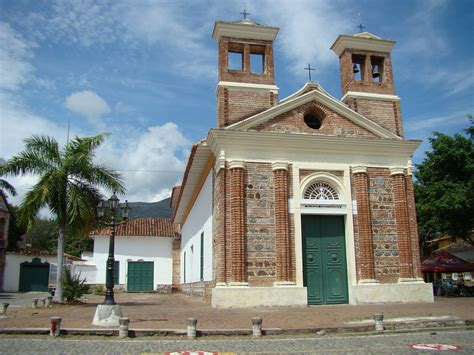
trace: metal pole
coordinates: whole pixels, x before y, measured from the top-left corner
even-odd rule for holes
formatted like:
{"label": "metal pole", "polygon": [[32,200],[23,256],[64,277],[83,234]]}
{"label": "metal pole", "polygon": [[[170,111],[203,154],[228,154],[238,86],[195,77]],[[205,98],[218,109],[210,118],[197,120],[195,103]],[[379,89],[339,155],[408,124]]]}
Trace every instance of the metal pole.
{"label": "metal pole", "polygon": [[111,233],[109,241],[109,253],[107,261],[106,285],[106,289],[105,298],[103,304],[110,305],[115,305],[116,303],[114,299],[114,290],[113,292],[114,284],[113,280],[114,270],[114,252],[115,230],[116,225],[115,220],[115,208],[112,208],[111,211],[112,212],[111,217]]}

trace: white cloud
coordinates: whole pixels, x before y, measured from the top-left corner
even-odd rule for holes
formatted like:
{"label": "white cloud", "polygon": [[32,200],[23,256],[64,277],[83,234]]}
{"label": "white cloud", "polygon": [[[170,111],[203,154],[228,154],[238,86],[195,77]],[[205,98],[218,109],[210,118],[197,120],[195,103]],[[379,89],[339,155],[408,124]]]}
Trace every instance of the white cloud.
{"label": "white cloud", "polygon": [[298,1],[279,1],[277,5],[271,0],[251,3],[265,24],[279,24],[280,28],[276,45],[281,47],[283,54],[289,58],[290,70],[297,75],[306,76],[303,68],[310,62],[316,69],[316,73],[322,72],[325,67],[337,61],[335,54],[328,49],[340,33],[351,33],[355,32],[347,21],[349,9],[343,10],[339,7],[334,6],[332,1],[325,0],[321,1],[304,0]]}
{"label": "white cloud", "polygon": [[169,197],[171,188],[180,182],[186,163],[181,157],[183,152],[189,149],[190,143],[182,134],[174,123],[169,122],[161,126],[148,127],[148,131],[137,136],[113,135],[103,146],[98,153],[99,160],[119,171],[124,177],[127,190],[125,197],[131,201],[142,201],[149,202],[156,201]]}
{"label": "white cloud", "polygon": [[31,49],[33,45],[29,43],[7,23],[0,22],[0,89],[15,90],[17,89],[28,80],[33,70],[32,66],[29,62],[32,56]]}
{"label": "white cloud", "polygon": [[101,117],[111,112],[111,110],[107,102],[94,92],[89,90],[84,91],[76,92],[67,97],[65,101],[65,107],[74,112],[86,118],[89,122],[98,127],[102,129],[105,127]]}
{"label": "white cloud", "polygon": [[[0,92],[0,157],[7,160],[24,149],[24,145],[23,140],[33,135],[48,135],[54,137],[61,145],[66,141],[67,133],[66,129],[44,117],[33,114],[23,107],[15,95]],[[9,176],[6,178],[16,189],[19,195],[8,200],[14,204],[20,203],[25,193],[38,179],[34,176],[23,176],[13,177]]]}
{"label": "white cloud", "polygon": [[452,127],[456,125],[465,125],[468,121],[467,114],[469,114],[471,110],[467,109],[468,110],[460,110],[452,113],[434,117],[425,118],[423,117],[412,120],[408,126],[407,124],[406,131],[409,132],[417,132],[421,131],[427,135],[434,131],[440,131],[446,127]]}

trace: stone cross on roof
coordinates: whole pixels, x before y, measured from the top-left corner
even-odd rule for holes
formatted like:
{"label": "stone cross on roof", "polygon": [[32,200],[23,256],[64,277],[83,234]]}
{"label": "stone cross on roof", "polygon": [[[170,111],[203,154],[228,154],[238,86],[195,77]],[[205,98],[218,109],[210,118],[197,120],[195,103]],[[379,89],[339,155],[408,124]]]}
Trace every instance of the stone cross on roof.
{"label": "stone cross on roof", "polygon": [[239,14],[242,14],[244,17],[244,19],[247,19],[247,15],[248,16],[251,14],[247,12],[245,7],[244,6],[244,11]]}

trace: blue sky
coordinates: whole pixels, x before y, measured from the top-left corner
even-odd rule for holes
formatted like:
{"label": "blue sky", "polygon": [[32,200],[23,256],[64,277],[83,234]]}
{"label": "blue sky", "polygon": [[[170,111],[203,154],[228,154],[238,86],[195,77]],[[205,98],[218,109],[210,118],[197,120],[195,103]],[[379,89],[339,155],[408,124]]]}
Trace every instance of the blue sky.
{"label": "blue sky", "polygon": [[[214,20],[240,20],[245,1],[172,1],[0,0],[0,114],[1,130],[0,157],[7,159],[23,149],[22,139],[34,134],[48,134],[65,143],[69,121],[72,135],[94,135],[105,131],[113,133],[97,154],[97,159],[120,171],[124,176],[128,190],[126,198],[133,201],[156,201],[168,196],[171,187],[180,182],[192,142],[204,137],[216,123],[217,49],[211,37]],[[280,28],[275,44],[275,75],[282,99],[302,87],[308,79],[304,67],[309,63],[317,69],[311,76],[336,98],[341,97],[337,57],[329,48],[339,34],[355,34],[360,20],[368,31],[381,37],[398,41],[392,52],[396,93],[400,97],[406,138],[425,141],[414,156],[414,163],[420,163],[428,146],[427,139],[434,130],[452,134],[468,126],[467,114],[474,113],[474,0],[363,1],[347,0],[246,0],[246,7],[255,21]],[[26,190],[36,180],[32,177],[7,179],[18,188],[21,195],[11,200],[17,204]]]}

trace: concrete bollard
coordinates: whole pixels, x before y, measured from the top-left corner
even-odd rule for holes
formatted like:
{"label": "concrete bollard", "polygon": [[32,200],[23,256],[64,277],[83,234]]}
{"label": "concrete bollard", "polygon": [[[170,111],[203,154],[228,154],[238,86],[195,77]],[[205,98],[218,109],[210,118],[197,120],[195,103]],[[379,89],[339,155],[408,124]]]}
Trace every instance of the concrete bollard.
{"label": "concrete bollard", "polygon": [[125,317],[120,317],[119,320],[119,337],[120,339],[127,338],[129,335],[129,327],[130,319]]}
{"label": "concrete bollard", "polygon": [[0,306],[1,304],[0,309],[0,314],[6,314],[7,308],[9,307],[9,303],[1,303]]}
{"label": "concrete bollard", "polygon": [[61,320],[63,320],[59,317],[51,317],[51,321],[50,336],[52,336],[57,337],[61,335]]}
{"label": "concrete bollard", "polygon": [[375,331],[379,332],[383,332],[384,330],[383,320],[384,318],[383,314],[376,314],[374,315],[375,327]]}
{"label": "concrete bollard", "polygon": [[39,301],[39,307],[45,307],[46,299],[47,298],[41,298]]}
{"label": "concrete bollard", "polygon": [[39,299],[38,298],[34,298],[32,304],[32,308],[36,308],[38,307],[38,303]]}
{"label": "concrete bollard", "polygon": [[191,339],[195,339],[196,337],[196,331],[197,319],[193,318],[188,318],[187,321],[187,337]]}
{"label": "concrete bollard", "polygon": [[254,317],[251,319],[252,325],[252,335],[256,337],[261,337],[262,335],[262,321],[263,323],[262,317],[260,317],[256,316],[258,317]]}
{"label": "concrete bollard", "polygon": [[51,296],[49,296],[46,298],[45,307],[52,307],[52,299],[53,297]]}

